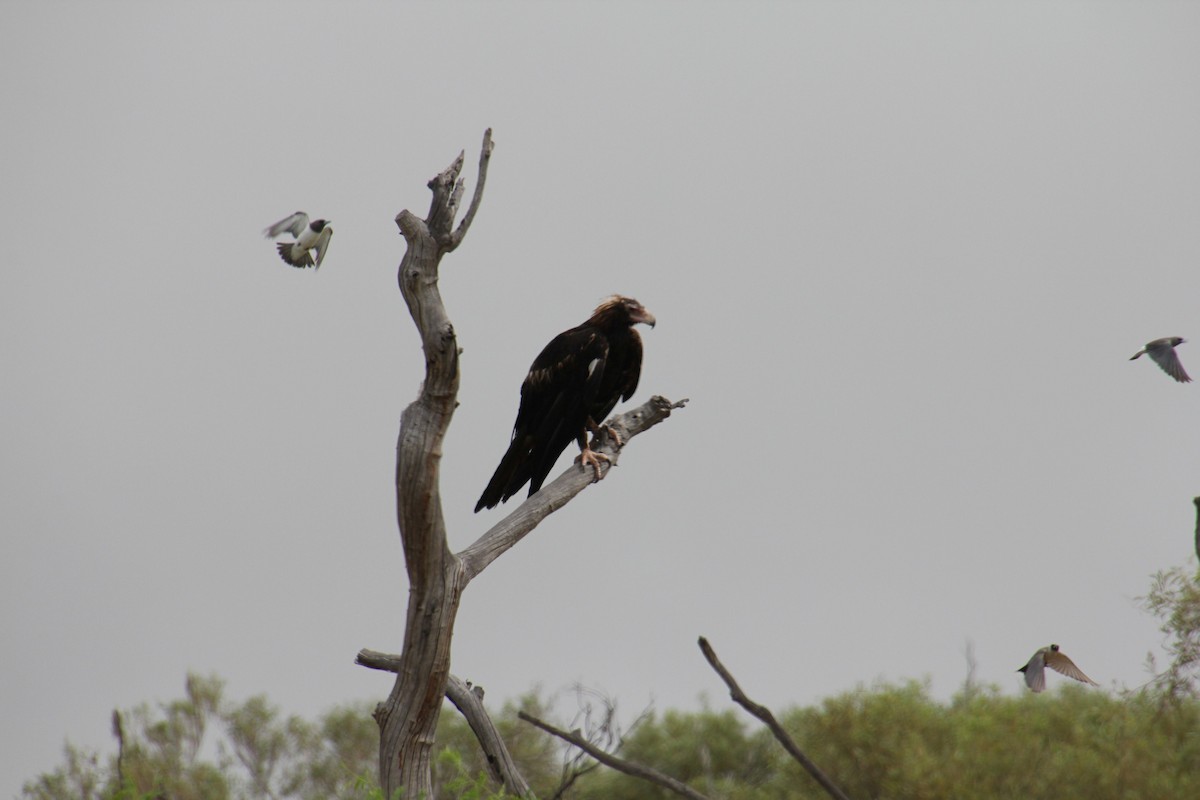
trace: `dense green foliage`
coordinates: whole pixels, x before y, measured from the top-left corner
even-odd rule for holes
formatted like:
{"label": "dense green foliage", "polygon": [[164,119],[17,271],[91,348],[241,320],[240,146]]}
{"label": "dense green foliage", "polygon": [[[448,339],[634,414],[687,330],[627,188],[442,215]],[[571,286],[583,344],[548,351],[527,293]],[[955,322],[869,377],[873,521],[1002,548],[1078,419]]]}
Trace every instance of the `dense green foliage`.
{"label": "dense green foliage", "polygon": [[[1121,696],[1083,687],[1065,686],[1057,692],[1013,697],[984,689],[945,705],[932,699],[924,687],[916,683],[848,692],[818,706],[787,711],[779,718],[806,751],[853,798],[1147,798],[1191,800],[1200,796],[1200,701],[1185,698],[1165,705],[1154,692]],[[152,712],[144,707],[132,712],[123,760],[124,789],[117,780],[115,755],[106,760],[71,749],[63,767],[26,785],[25,796],[39,800],[153,798],[221,800],[228,798],[378,798],[373,777],[378,732],[365,706],[336,709],[314,724],[282,716],[261,697],[227,708],[218,706],[220,681],[191,677],[187,697]],[[785,800],[824,797],[811,779],[782,751],[766,731],[737,710],[668,711],[647,720],[626,738],[620,755],[662,770],[712,797],[733,800]],[[484,774],[479,750],[465,725],[450,708],[443,716],[437,772],[440,798],[500,797]],[[561,779],[562,751],[554,741],[517,719],[510,705],[496,719],[539,797],[552,797]],[[672,797],[667,791],[607,769],[583,774],[566,795],[587,800],[636,800]]]}
{"label": "dense green foliage", "polygon": [[[1191,701],[1164,708],[1151,694],[1122,697],[1073,685],[1045,695],[1004,696],[993,690],[978,690],[949,704],[937,703],[919,683],[851,692],[825,701],[818,707],[790,710],[779,717],[804,751],[852,798],[1047,798],[1161,798],[1200,798],[1200,703]],[[707,795],[735,800],[795,800],[827,797],[807,774],[779,748],[766,730],[746,724],[738,715],[707,711],[693,714],[668,713],[630,735],[622,754],[634,760],[657,765]],[[578,796],[590,799],[636,800],[673,797],[669,793],[628,777],[606,772],[597,774]]]}
{"label": "dense green foliage", "polygon": [[[969,684],[949,703],[934,701],[923,684],[884,685],[842,694],[815,706],[776,713],[803,750],[852,798],[990,800],[997,798],[1194,800],[1200,797],[1200,578],[1176,569],[1158,575],[1144,606],[1160,619],[1171,664],[1143,690],[1118,694],[1071,684],[1043,694],[1002,695],[996,688]],[[124,745],[108,757],[67,746],[63,765],[27,783],[22,794],[30,800],[238,800],[244,798],[382,800],[375,780],[378,734],[368,703],[334,709],[314,723],[283,715],[261,695],[238,705],[225,700],[220,679],[188,676],[183,699],[155,707],[143,705],[114,719],[114,733]],[[738,709],[665,712],[645,719],[620,739],[607,717],[596,726],[589,706],[565,727],[580,728],[624,758],[653,767],[714,798],[733,800],[809,800],[826,796],[763,728]],[[517,719],[517,705],[509,704],[497,715],[496,724],[537,796],[546,800],[559,796],[590,800],[656,800],[673,796],[664,789],[570,756],[556,740]],[[503,796],[487,775],[480,750],[465,723],[450,707],[442,716],[435,778],[439,800],[495,800]],[[518,705],[539,718],[553,716],[542,700],[529,695]]]}

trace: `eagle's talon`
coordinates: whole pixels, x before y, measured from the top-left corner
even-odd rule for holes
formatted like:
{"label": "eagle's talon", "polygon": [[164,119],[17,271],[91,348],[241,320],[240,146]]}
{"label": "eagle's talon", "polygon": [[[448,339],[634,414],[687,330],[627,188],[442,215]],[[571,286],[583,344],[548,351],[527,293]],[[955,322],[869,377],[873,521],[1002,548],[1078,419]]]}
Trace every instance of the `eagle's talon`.
{"label": "eagle's talon", "polygon": [[607,436],[614,444],[619,451],[623,446],[623,439],[616,429],[604,423],[596,424],[589,419],[587,426],[593,437],[593,444],[597,445],[603,442]]}
{"label": "eagle's talon", "polygon": [[606,431],[613,441],[616,448],[620,450],[623,446],[623,442],[622,438],[615,428],[607,425],[601,425],[601,430]]}
{"label": "eagle's talon", "polygon": [[589,465],[593,467],[595,475],[595,481],[601,480],[601,471],[600,462],[602,461],[611,465],[611,461],[609,457],[602,453],[586,448],[581,452],[576,461],[580,466]]}

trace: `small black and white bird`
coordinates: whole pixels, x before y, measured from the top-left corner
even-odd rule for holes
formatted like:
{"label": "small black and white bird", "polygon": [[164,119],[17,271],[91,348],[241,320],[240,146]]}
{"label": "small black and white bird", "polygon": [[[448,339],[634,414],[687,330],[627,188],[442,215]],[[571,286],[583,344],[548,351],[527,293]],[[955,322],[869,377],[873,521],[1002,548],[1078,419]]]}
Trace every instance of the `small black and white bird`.
{"label": "small black and white bird", "polygon": [[[328,220],[320,219],[309,221],[308,215],[300,210],[271,226],[264,231],[267,238],[275,238],[286,232],[290,232],[295,238],[294,242],[281,242],[277,244],[279,254],[284,261],[293,267],[302,268],[312,266],[316,269],[320,267],[328,247],[333,230]],[[315,262],[309,251],[316,250]]]}
{"label": "small black and white bird", "polygon": [[1146,344],[1144,348],[1129,359],[1134,360],[1144,354],[1148,355],[1161,369],[1178,382],[1191,382],[1190,378],[1184,369],[1174,348],[1187,341],[1177,336],[1158,339]]}
{"label": "small black and white bird", "polygon": [[1085,674],[1073,663],[1071,659],[1061,652],[1058,644],[1051,644],[1050,646],[1041,648],[1032,656],[1026,665],[1017,670],[1024,673],[1024,678],[1027,685],[1034,693],[1041,693],[1045,688],[1045,667],[1049,667],[1062,674],[1075,680],[1091,685],[1099,685]]}

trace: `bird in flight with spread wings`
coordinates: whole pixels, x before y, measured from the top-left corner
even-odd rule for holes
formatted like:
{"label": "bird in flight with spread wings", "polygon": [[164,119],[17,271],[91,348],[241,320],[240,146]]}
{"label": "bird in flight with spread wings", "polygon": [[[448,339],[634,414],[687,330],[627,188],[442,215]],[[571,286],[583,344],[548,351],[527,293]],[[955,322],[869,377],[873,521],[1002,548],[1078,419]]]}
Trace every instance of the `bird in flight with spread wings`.
{"label": "bird in flight with spread wings", "polygon": [[[266,237],[275,238],[286,232],[291,233],[295,240],[291,242],[279,242],[277,246],[280,257],[291,266],[301,268],[312,266],[318,270],[326,254],[333,230],[328,220],[320,219],[309,221],[308,215],[300,210],[269,227],[264,232]],[[310,251],[314,250],[316,254],[315,263]]]}
{"label": "bird in flight with spread wings", "polygon": [[558,335],[537,355],[521,387],[519,409],[508,449],[475,507],[476,512],[508,500],[528,482],[530,496],[539,490],[561,453],[574,439],[579,444],[581,466],[594,468],[598,480],[601,462],[607,458],[589,448],[587,433],[598,434],[602,424],[619,400],[629,400],[639,383],[643,352],[641,337],[633,327],[640,322],[654,327],[656,320],[637,300],[617,295],[604,300],[584,323]]}
{"label": "bird in flight with spread wings", "polygon": [[1146,353],[1161,369],[1178,382],[1191,382],[1190,378],[1183,367],[1175,349],[1179,344],[1186,343],[1184,339],[1176,336],[1158,339],[1146,344],[1144,348],[1129,359],[1134,360]]}
{"label": "bird in flight with spread wings", "polygon": [[1052,644],[1047,647],[1040,648],[1030,659],[1027,664],[1017,670],[1023,673],[1026,684],[1035,693],[1042,692],[1045,688],[1045,667],[1049,667],[1062,674],[1075,680],[1092,685],[1099,685],[1080,670],[1071,659],[1061,652],[1058,644]]}

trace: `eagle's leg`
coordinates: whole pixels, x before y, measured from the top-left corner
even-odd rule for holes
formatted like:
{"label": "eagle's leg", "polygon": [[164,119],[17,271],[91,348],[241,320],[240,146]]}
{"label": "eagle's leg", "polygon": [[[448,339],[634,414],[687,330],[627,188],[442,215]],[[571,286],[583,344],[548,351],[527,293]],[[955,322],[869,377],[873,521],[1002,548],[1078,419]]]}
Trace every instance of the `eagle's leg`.
{"label": "eagle's leg", "polygon": [[616,429],[605,424],[598,424],[589,416],[586,423],[587,427],[592,433],[597,441],[605,431],[613,440],[617,449],[623,448],[623,441]]}
{"label": "eagle's leg", "polygon": [[581,453],[576,460],[582,466],[591,465],[595,474],[595,481],[601,480],[601,462],[611,463],[609,457],[590,448],[587,443],[586,431],[579,434],[578,441]]}

